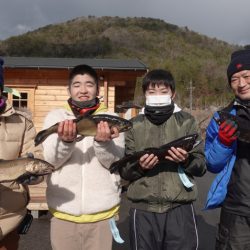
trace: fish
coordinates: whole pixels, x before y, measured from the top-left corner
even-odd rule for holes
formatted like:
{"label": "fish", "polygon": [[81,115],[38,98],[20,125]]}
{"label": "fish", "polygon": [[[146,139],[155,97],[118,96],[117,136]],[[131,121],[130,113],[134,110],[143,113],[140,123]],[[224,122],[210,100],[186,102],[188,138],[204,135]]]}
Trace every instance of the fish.
{"label": "fish", "polygon": [[[126,119],[117,116],[105,114],[96,114],[98,115],[81,116],[72,120],[76,123],[77,133],[78,135],[85,136],[94,136],[96,135],[97,125],[100,121],[104,121],[107,122],[110,128],[115,127],[117,127],[120,133],[127,131],[132,128],[132,122]],[[59,123],[57,123],[46,129],[39,132],[38,132],[34,140],[36,146],[43,142],[48,136],[52,134],[57,132],[58,127]]]}
{"label": "fish", "polygon": [[199,144],[200,144],[202,140],[196,140],[198,139],[198,135],[199,134],[196,133],[181,137],[175,140],[161,146],[157,148],[147,148],[141,151],[138,151],[133,154],[124,157],[119,160],[112,163],[109,169],[109,170],[111,174],[115,172],[120,168],[125,167],[128,162],[131,162],[138,161],[143,155],[148,154],[153,154],[158,157],[159,161],[166,160],[165,157],[169,155],[168,150],[172,148],[170,147],[181,148],[189,152]]}
{"label": "fish", "polygon": [[229,119],[235,122],[237,125],[238,126],[237,135],[240,140],[245,142],[250,143],[250,120],[244,119],[236,115],[234,115],[224,111],[217,111],[219,115],[219,118],[214,117],[212,118],[216,121],[218,125],[220,125],[225,121]]}
{"label": "fish", "polygon": [[41,159],[28,157],[22,157],[24,158],[19,158],[11,160],[0,160],[0,183],[8,182],[12,182],[14,181],[18,183],[22,183],[25,180],[32,176],[41,176],[50,174],[55,170],[54,166],[49,163],[48,162]]}

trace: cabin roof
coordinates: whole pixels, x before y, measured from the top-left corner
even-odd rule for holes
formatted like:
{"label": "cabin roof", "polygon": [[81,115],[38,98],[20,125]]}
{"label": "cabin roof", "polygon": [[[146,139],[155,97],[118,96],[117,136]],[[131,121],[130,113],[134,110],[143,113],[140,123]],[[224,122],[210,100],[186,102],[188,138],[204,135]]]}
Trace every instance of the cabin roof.
{"label": "cabin roof", "polygon": [[109,69],[110,70],[146,70],[149,68],[143,63],[137,59],[100,59],[78,58],[54,58],[32,57],[2,57],[4,60],[4,67],[15,68],[66,68],[70,69],[77,65],[82,64],[86,64],[96,69],[105,70]]}

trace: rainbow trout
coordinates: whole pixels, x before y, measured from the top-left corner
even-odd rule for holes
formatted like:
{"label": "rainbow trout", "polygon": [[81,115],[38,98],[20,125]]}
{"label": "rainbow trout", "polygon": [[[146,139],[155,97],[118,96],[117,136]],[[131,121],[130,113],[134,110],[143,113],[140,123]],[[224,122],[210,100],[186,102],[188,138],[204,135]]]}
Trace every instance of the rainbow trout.
{"label": "rainbow trout", "polygon": [[[104,121],[107,122],[110,128],[115,127],[117,127],[120,133],[128,130],[132,128],[132,122],[123,118],[116,116],[105,114],[99,114],[97,115],[87,116],[83,116],[75,119],[73,120],[76,124],[77,130],[77,134],[83,136],[94,136],[96,135],[97,125],[100,121]],[[53,133],[56,133],[58,128],[59,123],[57,123],[47,129],[41,131],[36,135],[35,140],[35,146],[36,146],[44,141],[47,137]]]}
{"label": "rainbow trout", "polygon": [[223,111],[218,111],[219,117],[220,118],[217,118],[213,117],[213,118],[217,123],[219,125],[223,123],[225,121],[229,119],[235,122],[237,122],[236,123],[238,127],[238,138],[242,141],[249,143],[250,141],[250,121],[242,118],[236,115],[233,115],[227,112]]}
{"label": "rainbow trout", "polygon": [[198,136],[199,135],[195,133],[195,134],[188,135],[163,145],[161,147],[157,148],[148,148],[144,150],[136,152],[134,154],[126,156],[119,160],[111,164],[110,169],[110,173],[114,173],[116,171],[120,168],[125,167],[127,163],[131,163],[139,160],[143,155],[148,154],[153,154],[158,157],[159,161],[166,160],[165,157],[169,155],[168,150],[172,147],[185,149],[188,153],[190,151],[199,144],[201,143],[201,139],[197,141]]}
{"label": "rainbow trout", "polygon": [[26,157],[28,158],[19,158],[12,160],[0,160],[0,183],[16,181],[16,182],[21,183],[25,180],[27,179],[31,176],[41,176],[49,174],[53,172],[54,170],[54,166],[53,166],[49,163],[43,160],[36,158]]}

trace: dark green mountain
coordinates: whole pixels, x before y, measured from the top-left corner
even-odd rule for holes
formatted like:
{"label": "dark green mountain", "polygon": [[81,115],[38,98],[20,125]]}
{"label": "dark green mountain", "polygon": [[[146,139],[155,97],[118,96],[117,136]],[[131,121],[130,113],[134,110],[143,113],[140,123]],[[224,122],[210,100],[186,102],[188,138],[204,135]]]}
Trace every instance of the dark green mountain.
{"label": "dark green mountain", "polygon": [[145,18],[134,18],[104,17],[98,18],[91,16],[79,18],[58,24],[46,26],[19,36],[12,37],[0,42],[0,54],[8,56],[51,57],[113,58],[137,58],[146,64],[150,69],[157,68],[163,68],[171,70],[177,82],[178,98],[178,102],[183,106],[188,106],[190,80],[193,84],[193,106],[202,107],[207,106],[208,104],[221,105],[231,97],[226,78],[226,68],[232,51],[239,47],[225,42],[199,34],[190,30],[186,27],[182,28],[159,19]]}

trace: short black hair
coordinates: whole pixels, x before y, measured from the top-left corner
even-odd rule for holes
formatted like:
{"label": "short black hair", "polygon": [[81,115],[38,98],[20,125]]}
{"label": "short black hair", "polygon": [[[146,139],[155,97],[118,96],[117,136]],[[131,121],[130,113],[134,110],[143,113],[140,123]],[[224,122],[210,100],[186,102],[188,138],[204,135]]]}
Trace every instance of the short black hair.
{"label": "short black hair", "polygon": [[71,82],[73,78],[77,75],[81,74],[82,75],[87,74],[94,78],[94,80],[97,86],[98,86],[98,77],[97,73],[91,66],[84,64],[80,65],[78,65],[71,69],[73,70],[70,71],[69,78],[69,85],[71,85]]}
{"label": "short black hair", "polygon": [[142,83],[142,89],[144,94],[148,88],[150,84],[153,86],[162,84],[166,86],[166,87],[170,87],[170,88],[173,93],[175,92],[175,81],[172,75],[169,71],[161,69],[154,69],[156,70],[149,71],[144,77]]}

